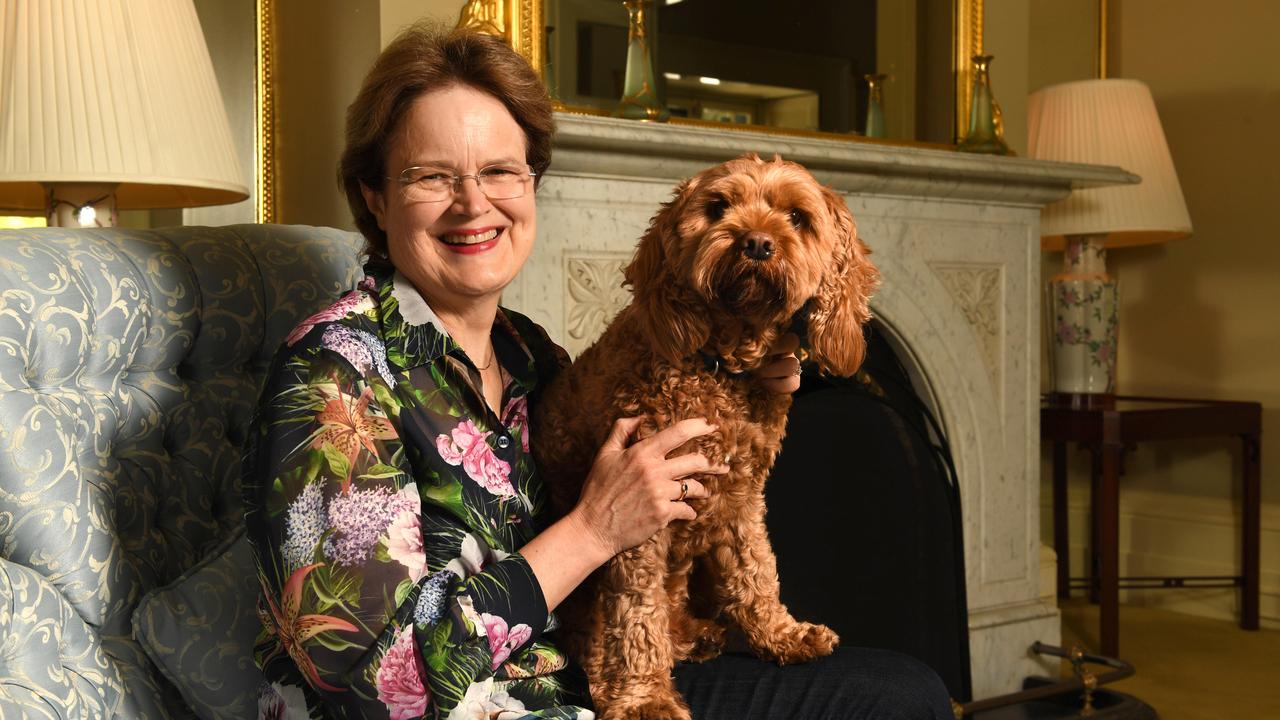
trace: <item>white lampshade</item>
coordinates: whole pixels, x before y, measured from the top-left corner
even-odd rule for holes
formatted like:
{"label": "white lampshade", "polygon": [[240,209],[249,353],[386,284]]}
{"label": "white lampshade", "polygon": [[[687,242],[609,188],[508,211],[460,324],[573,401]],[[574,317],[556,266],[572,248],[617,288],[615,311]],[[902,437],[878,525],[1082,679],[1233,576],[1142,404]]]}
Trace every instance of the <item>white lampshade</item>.
{"label": "white lampshade", "polygon": [[1075,190],[1067,199],[1047,206],[1040,217],[1043,249],[1063,249],[1067,235],[1105,235],[1107,248],[1157,243],[1188,236],[1193,229],[1150,89],[1142,82],[1125,79],[1105,79],[1066,83],[1041,89],[1029,97],[1029,155],[1037,159],[1119,166],[1142,177],[1139,184]]}
{"label": "white lampshade", "polygon": [[178,208],[233,203],[249,196],[233,145],[227,116],[192,0],[0,0],[0,208],[24,211],[45,209],[46,192],[41,183],[114,183],[119,208]]}

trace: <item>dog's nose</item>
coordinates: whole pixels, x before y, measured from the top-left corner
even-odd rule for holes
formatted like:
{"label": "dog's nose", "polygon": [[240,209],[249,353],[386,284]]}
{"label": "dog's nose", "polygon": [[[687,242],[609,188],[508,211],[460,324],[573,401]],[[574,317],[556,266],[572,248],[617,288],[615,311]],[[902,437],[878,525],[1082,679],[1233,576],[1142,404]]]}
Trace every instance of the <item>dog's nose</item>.
{"label": "dog's nose", "polygon": [[753,231],[744,236],[742,240],[742,250],[747,257],[753,260],[761,261],[769,259],[774,253],[774,246],[772,237],[766,233]]}

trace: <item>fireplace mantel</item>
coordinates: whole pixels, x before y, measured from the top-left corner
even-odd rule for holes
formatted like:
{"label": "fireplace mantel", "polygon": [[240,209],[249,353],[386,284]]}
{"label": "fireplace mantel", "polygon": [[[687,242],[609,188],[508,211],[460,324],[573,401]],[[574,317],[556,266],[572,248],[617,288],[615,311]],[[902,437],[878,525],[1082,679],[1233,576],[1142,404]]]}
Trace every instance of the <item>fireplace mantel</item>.
{"label": "fireplace mantel", "polygon": [[1135,182],[1137,177],[1115,168],[964,154],[952,151],[682,125],[665,125],[559,113],[553,163],[538,192],[538,248],[503,300],[537,320],[573,354],[585,348],[630,296],[620,287],[621,271],[659,204],[670,198],[674,184],[706,167],[746,152],[798,161],[844,196],[882,274],[882,287],[871,304],[941,419],[955,457],[963,506],[974,696],[1017,690],[1024,676],[1045,671],[1026,652],[1032,641],[1058,642],[1059,618],[1054,600],[1040,593],[1038,428],[1040,296],[1039,209],[1078,188]]}

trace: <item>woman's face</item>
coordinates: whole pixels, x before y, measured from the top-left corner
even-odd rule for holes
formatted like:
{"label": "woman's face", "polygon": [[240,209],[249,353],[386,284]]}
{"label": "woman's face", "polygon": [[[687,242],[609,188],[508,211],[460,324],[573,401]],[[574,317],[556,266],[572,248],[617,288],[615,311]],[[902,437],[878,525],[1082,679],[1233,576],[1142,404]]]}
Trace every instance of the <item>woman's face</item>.
{"label": "woman's face", "polygon": [[[467,178],[450,198],[435,202],[413,202],[406,198],[400,182],[387,180],[382,191],[364,188],[364,199],[388,238],[388,250],[392,264],[414,284],[436,311],[462,313],[479,303],[494,302],[518,273],[532,250],[536,225],[533,181],[528,180],[523,197],[490,201],[472,178]],[[506,164],[526,169],[526,135],[500,101],[490,95],[467,86],[457,85],[426,93],[415,100],[395,132],[387,158],[386,175],[396,179],[408,167],[430,167],[448,175],[473,175],[489,165]]]}

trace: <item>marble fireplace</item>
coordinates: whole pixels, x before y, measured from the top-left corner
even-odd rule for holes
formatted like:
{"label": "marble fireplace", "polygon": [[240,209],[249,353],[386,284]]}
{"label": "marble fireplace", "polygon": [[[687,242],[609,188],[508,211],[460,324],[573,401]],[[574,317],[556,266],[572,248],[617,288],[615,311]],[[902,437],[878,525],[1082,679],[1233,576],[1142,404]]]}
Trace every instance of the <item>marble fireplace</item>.
{"label": "marble fireplace", "polygon": [[775,153],[806,165],[818,179],[843,194],[883,276],[873,307],[942,423],[954,453],[962,497],[974,696],[979,697],[1017,690],[1025,676],[1046,671],[1027,651],[1033,641],[1059,641],[1059,614],[1053,601],[1043,599],[1040,587],[1038,441],[1040,290],[1039,209],[1075,188],[1135,181],[1120,169],[963,154],[950,151],[559,114],[553,165],[539,191],[539,247],[503,301],[533,317],[574,354],[586,347],[630,296],[620,285],[622,270],[653,213],[678,181],[707,166],[751,150],[767,157]]}

